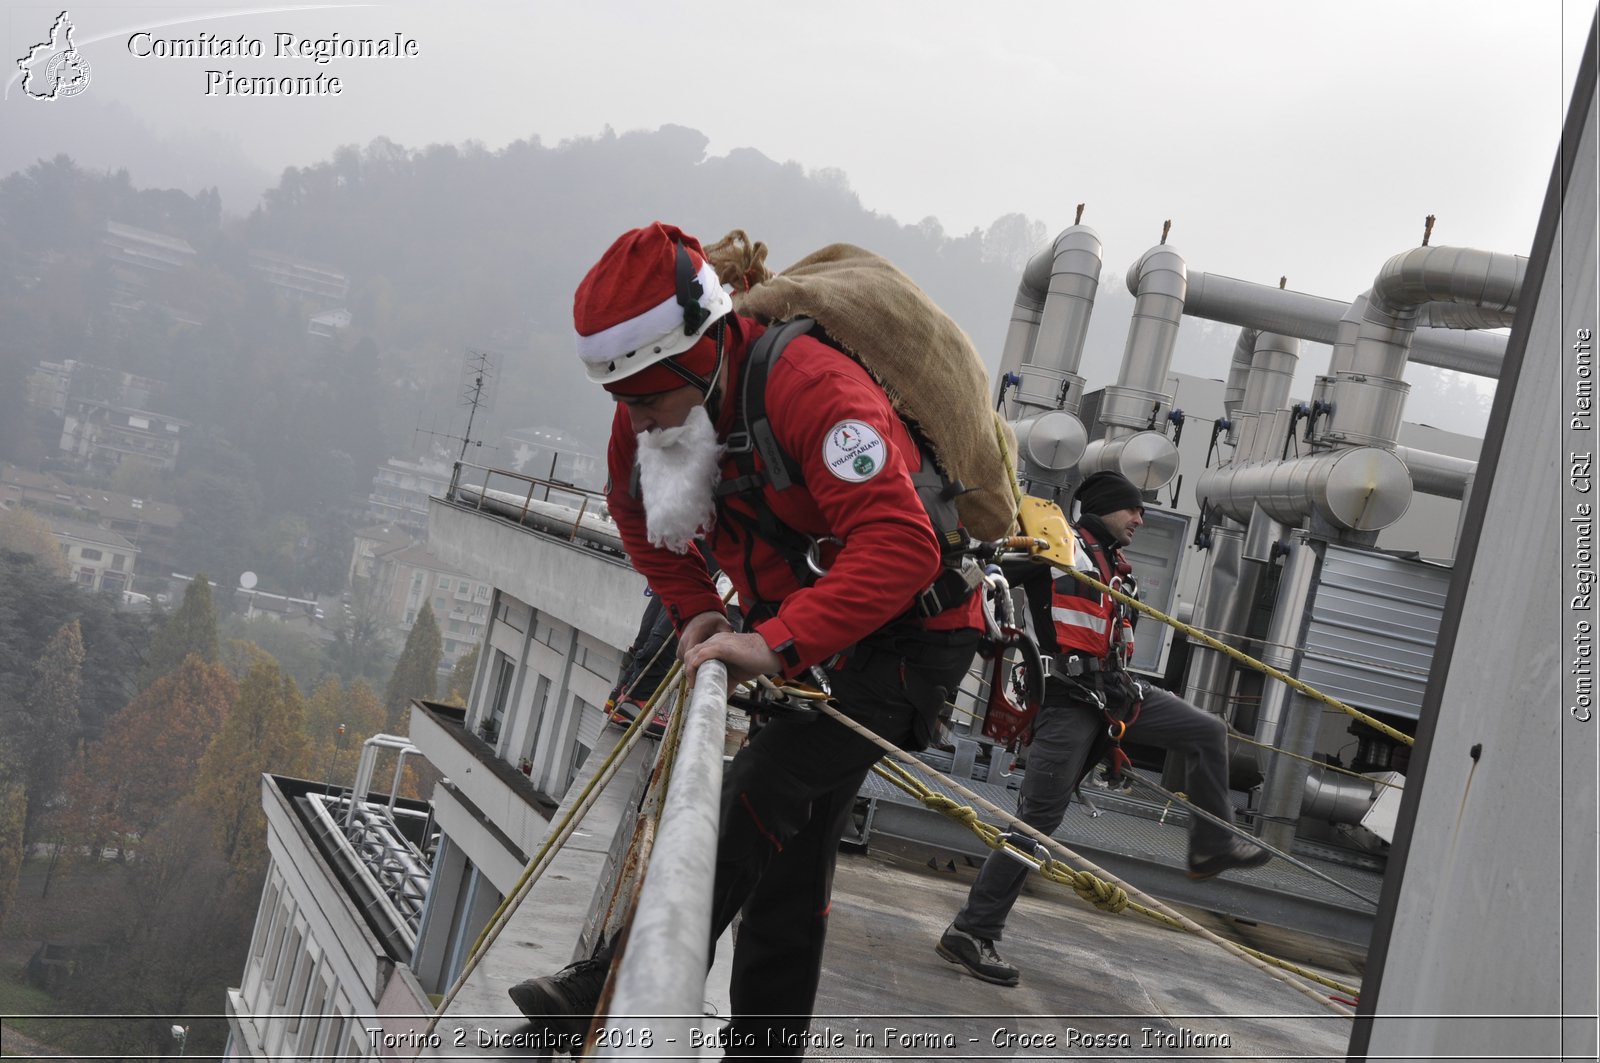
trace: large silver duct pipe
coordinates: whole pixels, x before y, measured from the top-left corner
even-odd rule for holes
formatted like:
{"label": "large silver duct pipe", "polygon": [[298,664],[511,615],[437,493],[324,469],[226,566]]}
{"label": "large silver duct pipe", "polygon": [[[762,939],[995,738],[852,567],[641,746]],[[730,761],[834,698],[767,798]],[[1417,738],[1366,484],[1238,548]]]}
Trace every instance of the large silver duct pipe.
{"label": "large silver duct pipe", "polygon": [[1477,461],[1404,446],[1395,446],[1393,453],[1403,461],[1410,473],[1415,491],[1427,495],[1457,500],[1465,499],[1477,468]]}
{"label": "large silver duct pipe", "polygon": [[1316,454],[1295,459],[1206,470],[1196,487],[1196,495],[1240,522],[1249,521],[1253,506],[1258,504],[1271,518],[1291,527],[1298,527],[1307,517],[1320,518],[1329,528],[1363,532],[1378,531],[1394,523],[1406,512],[1413,494],[1410,475],[1404,463],[1388,450],[1364,446]]}
{"label": "large silver duct pipe", "polygon": [[[1369,294],[1348,370],[1335,373],[1330,418],[1323,436],[1329,441],[1348,446],[1394,447],[1408,387],[1401,378],[1409,356],[1421,307],[1429,303],[1460,303],[1477,309],[1460,317],[1480,325],[1510,326],[1528,261],[1520,256],[1452,247],[1418,247],[1394,256],[1382,266]],[[1454,321],[1454,312],[1439,310],[1438,317]]]}
{"label": "large silver duct pipe", "polygon": [[1077,373],[1093,308],[1102,262],[1102,244],[1097,234],[1087,226],[1074,225],[1058,235],[1051,247],[1034,256],[1025,268],[1015,304],[1002,363],[1019,355],[1021,381],[1015,397],[1024,418],[1038,412],[1060,410],[1075,414],[1079,408],[1084,380]]}
{"label": "large silver duct pipe", "polygon": [[1171,409],[1171,396],[1164,390],[1182,318],[1187,292],[1186,264],[1175,248],[1163,244],[1150,248],[1129,270],[1130,285],[1136,296],[1117,384],[1107,388],[1100,409],[1100,421],[1107,426],[1107,436],[1117,438],[1154,427]]}
{"label": "large silver duct pipe", "polygon": [[1084,382],[1078,372],[1102,264],[1102,244],[1097,234],[1087,226],[1075,225],[1059,234],[1050,247],[1033,256],[1023,271],[1002,356],[1001,374],[1017,370],[1020,380],[1015,397],[1018,419],[1013,426],[1017,436],[1022,478],[1065,487],[1067,473],[1080,462],[1088,436],[1078,416]]}
{"label": "large silver duct pipe", "polygon": [[1172,406],[1171,396],[1166,390],[1166,381],[1183,314],[1187,287],[1185,261],[1175,248],[1163,244],[1150,248],[1129,270],[1129,284],[1136,297],[1117,384],[1106,388],[1098,415],[1105,428],[1104,437],[1088,444],[1079,467],[1084,475],[1107,469],[1117,470],[1148,491],[1169,483],[1179,467],[1177,448],[1165,434],[1165,419]]}
{"label": "large silver duct pipe", "polygon": [[[1337,341],[1340,322],[1349,308],[1347,303],[1189,269],[1187,276],[1188,287],[1184,312],[1190,316],[1248,328],[1278,332],[1314,342],[1332,344]],[[1420,327],[1411,346],[1411,362],[1497,379],[1504,356],[1506,336],[1461,330],[1455,328]]]}
{"label": "large silver duct pipe", "polygon": [[[1299,530],[1291,535],[1278,585],[1276,601],[1261,656],[1263,662],[1290,674],[1294,673],[1320,559],[1307,534]],[[1313,752],[1318,719],[1317,704],[1280,682],[1268,680],[1263,689],[1255,733],[1256,741],[1309,759]],[[1261,802],[1261,839],[1281,849],[1288,849],[1293,842],[1304,789],[1305,762],[1267,751]]]}
{"label": "large silver duct pipe", "polygon": [[[1224,520],[1210,531],[1211,539],[1194,611],[1194,626],[1236,649],[1243,649],[1243,635],[1250,607],[1249,596],[1243,592],[1242,547],[1244,531],[1236,521]],[[1196,642],[1191,644],[1185,680],[1187,700],[1205,711],[1221,716],[1226,716],[1230,659],[1220,651]]]}
{"label": "large silver duct pipe", "polygon": [[1297,338],[1270,332],[1260,332],[1255,341],[1242,399],[1242,407],[1245,411],[1267,413],[1283,409],[1287,404],[1299,358],[1301,345]]}
{"label": "large silver duct pipe", "polygon": [[[1236,341],[1223,395],[1224,416],[1231,422],[1240,414],[1246,383],[1254,356],[1255,342],[1260,333],[1255,328],[1242,328]],[[1230,443],[1235,443],[1238,439],[1231,428],[1228,437]]]}
{"label": "large silver duct pipe", "polygon": [[1380,783],[1373,779],[1337,775],[1318,765],[1309,770],[1306,777],[1301,812],[1305,817],[1336,824],[1359,824],[1371,808],[1378,795]]}

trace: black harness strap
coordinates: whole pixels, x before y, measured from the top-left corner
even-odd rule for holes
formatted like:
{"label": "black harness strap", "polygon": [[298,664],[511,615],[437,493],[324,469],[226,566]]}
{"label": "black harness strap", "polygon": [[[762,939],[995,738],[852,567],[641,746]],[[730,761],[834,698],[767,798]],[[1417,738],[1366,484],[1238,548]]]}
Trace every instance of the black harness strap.
{"label": "black harness strap", "polygon": [[[805,482],[800,465],[779,444],[766,413],[765,392],[771,368],[794,338],[809,334],[835,347],[811,318],[799,317],[770,327],[753,345],[744,367],[742,382],[734,401],[734,422],[724,452],[734,465],[735,475],[717,485],[719,513],[769,544],[783,558],[802,585],[809,585],[817,577],[807,560],[814,543],[811,538],[780,521],[761,493],[768,484],[777,492]],[[982,577],[974,563],[961,564],[969,539],[955,511],[954,500],[966,488],[946,477],[933,459],[931,448],[916,425],[901,418],[923,458],[910,477],[938,538],[942,555],[950,562],[931,586],[921,592],[902,620],[933,616],[966,600]],[[745,557],[746,576],[753,590],[758,586],[749,553]]]}

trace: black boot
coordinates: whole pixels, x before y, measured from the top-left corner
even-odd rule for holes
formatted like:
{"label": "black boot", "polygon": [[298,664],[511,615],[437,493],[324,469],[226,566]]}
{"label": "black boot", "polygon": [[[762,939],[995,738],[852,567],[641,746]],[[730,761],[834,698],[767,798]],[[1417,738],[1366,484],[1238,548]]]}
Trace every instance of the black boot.
{"label": "black boot", "polygon": [[611,956],[609,950],[603,950],[601,955],[571,964],[555,974],[527,980],[508,990],[509,996],[533,1025],[544,1045],[553,1051],[566,1051],[576,1056],[582,1049],[609,970]]}

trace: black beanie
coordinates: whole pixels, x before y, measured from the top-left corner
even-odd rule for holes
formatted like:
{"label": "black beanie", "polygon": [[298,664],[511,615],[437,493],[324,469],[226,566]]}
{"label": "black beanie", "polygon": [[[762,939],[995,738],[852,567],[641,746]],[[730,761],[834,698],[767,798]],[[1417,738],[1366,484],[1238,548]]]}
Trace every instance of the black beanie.
{"label": "black beanie", "polygon": [[1139,489],[1123,475],[1114,471],[1101,471],[1090,476],[1078,487],[1075,497],[1078,503],[1080,515],[1103,515],[1126,509],[1144,509],[1145,501]]}

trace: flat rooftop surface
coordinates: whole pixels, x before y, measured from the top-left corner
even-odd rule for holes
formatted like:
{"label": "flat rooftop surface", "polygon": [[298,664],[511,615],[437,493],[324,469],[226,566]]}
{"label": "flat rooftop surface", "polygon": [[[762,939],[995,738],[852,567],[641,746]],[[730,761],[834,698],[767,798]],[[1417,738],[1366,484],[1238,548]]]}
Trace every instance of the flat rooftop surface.
{"label": "flat rooftop surface", "polygon": [[[983,983],[936,955],[933,945],[963,900],[977,870],[961,857],[951,862],[930,852],[938,871],[918,862],[919,853],[873,850],[864,855],[840,853],[822,987],[809,1056],[818,1059],[1030,1059],[1081,1058],[1343,1060],[1352,1022],[1197,936],[1175,931],[1130,912],[1110,915],[1083,903],[1070,891],[1035,875],[1013,912],[999,953],[1022,970],[1021,984],[1010,988]],[[1358,985],[1365,954],[1360,949],[1209,915],[1191,908],[1183,912],[1215,933],[1315,968],[1345,984]]]}

